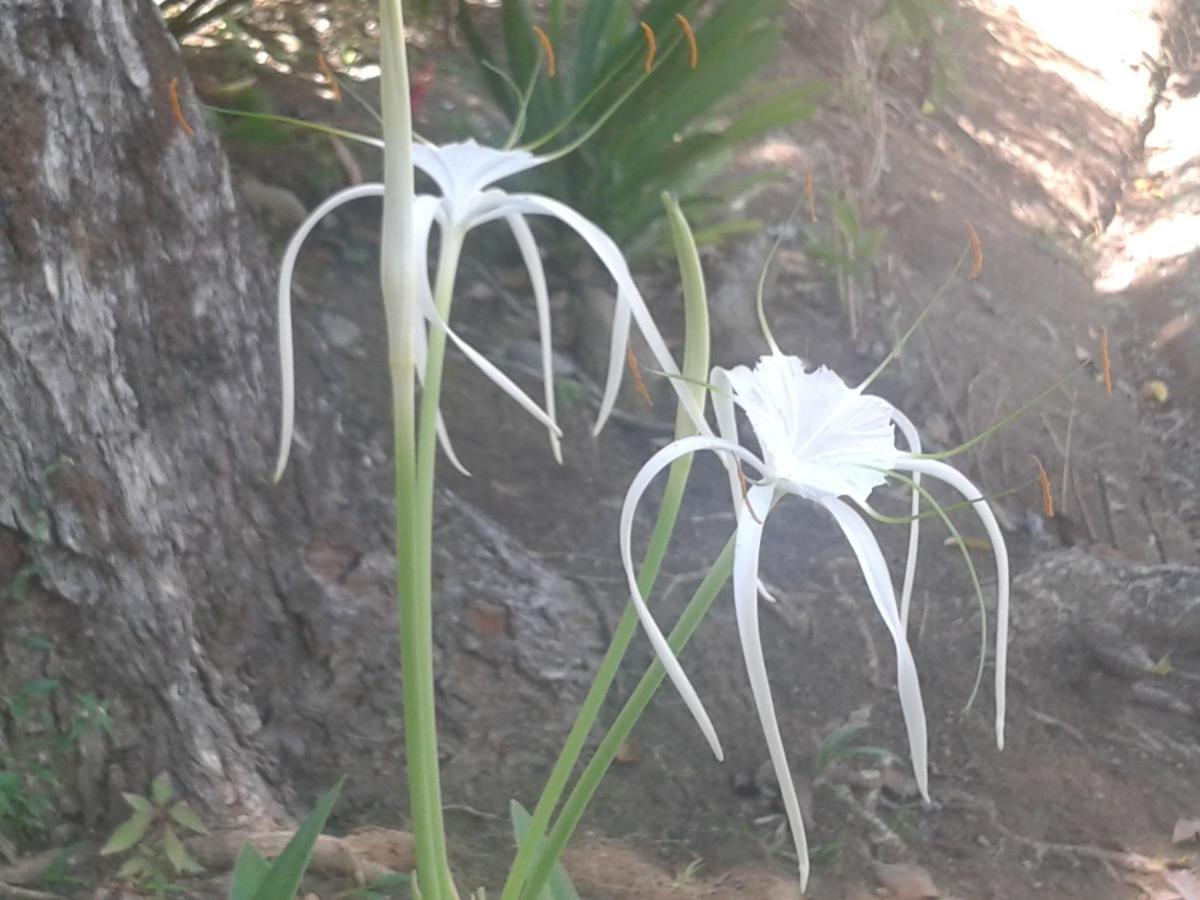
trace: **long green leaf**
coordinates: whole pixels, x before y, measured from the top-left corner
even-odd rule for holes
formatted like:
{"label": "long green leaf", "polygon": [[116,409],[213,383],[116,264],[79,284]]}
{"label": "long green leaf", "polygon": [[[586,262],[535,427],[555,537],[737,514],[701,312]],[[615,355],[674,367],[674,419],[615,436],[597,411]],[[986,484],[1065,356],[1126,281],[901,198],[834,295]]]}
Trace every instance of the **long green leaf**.
{"label": "long green leaf", "polygon": [[[556,862],[539,900],[581,900],[565,869],[560,862]],[[517,800],[511,800],[510,805],[510,816],[518,846],[527,840],[532,819],[527,810]],[[543,852],[546,841],[543,835],[536,836],[538,854]]]}
{"label": "long green leaf", "polygon": [[344,782],[344,778],[319,799],[316,805],[279,856],[275,859],[257,891],[253,896],[253,900],[293,900],[311,858],[312,850],[341,791]]}
{"label": "long green leaf", "polygon": [[228,900],[253,900],[270,870],[270,865],[251,843],[247,842],[242,848],[235,863]]}

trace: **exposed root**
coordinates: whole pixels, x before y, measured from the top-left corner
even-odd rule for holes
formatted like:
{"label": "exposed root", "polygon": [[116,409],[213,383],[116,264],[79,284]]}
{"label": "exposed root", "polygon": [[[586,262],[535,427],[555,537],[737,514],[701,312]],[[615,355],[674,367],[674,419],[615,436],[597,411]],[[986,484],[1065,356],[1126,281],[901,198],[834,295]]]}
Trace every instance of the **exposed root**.
{"label": "exposed root", "polygon": [[[412,835],[386,828],[365,827],[341,838],[321,834],[314,847],[310,870],[320,874],[349,879],[359,886],[370,884],[385,876],[412,870],[415,864]],[[231,869],[244,843],[249,842],[268,860],[279,855],[296,832],[290,830],[263,832],[232,831],[214,835],[196,837],[187,842],[188,848],[201,863],[212,869]]]}

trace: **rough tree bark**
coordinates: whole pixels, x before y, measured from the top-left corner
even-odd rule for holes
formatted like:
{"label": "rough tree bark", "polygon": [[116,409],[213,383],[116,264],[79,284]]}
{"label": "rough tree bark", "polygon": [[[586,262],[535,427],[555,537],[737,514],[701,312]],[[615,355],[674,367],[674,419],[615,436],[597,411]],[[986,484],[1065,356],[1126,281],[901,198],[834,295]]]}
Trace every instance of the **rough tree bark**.
{"label": "rough tree bark", "polygon": [[[367,387],[350,384],[327,359],[333,350],[315,330],[302,331],[301,366],[322,376],[300,408],[301,444],[283,486],[268,485],[277,414],[271,277],[258,235],[240,216],[229,172],[152,0],[0,0],[0,575],[0,590],[36,572],[33,589],[0,599],[0,693],[13,693],[30,676],[57,678],[56,712],[65,717],[74,695],[87,690],[104,700],[117,725],[114,739],[95,733],[79,748],[63,805],[86,824],[119,813],[116,790],[142,789],[156,772],[168,769],[193,799],[228,823],[278,813],[277,803],[351,773],[350,793],[402,811],[400,717],[390,547],[390,477],[388,460],[388,422],[354,420],[349,412]],[[439,558],[439,645],[447,767],[461,786],[484,769],[508,775],[478,783],[480,805],[536,775],[599,648],[599,623],[578,590],[538,565],[496,525],[449,495],[441,495],[439,531],[455,559]],[[176,77],[191,136],[173,116],[168,85]],[[53,650],[31,648],[31,635],[49,636]],[[13,721],[5,721],[7,739],[21,740]]]}

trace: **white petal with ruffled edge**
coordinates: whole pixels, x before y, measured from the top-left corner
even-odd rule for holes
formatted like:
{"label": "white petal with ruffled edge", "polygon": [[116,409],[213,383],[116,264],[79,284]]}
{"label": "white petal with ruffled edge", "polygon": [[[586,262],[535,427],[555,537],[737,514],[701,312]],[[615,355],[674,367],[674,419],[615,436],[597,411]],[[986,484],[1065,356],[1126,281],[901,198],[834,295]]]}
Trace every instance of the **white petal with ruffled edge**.
{"label": "white petal with ruffled edge", "polygon": [[886,480],[884,474],[897,456],[891,404],[847,386],[839,376],[823,366],[809,373],[797,357],[773,354],[762,357],[753,370],[741,365],[726,372],[737,404],[744,410],[759,441],[771,476],[789,482],[789,491],[814,500],[820,495],[849,496],[861,501]]}

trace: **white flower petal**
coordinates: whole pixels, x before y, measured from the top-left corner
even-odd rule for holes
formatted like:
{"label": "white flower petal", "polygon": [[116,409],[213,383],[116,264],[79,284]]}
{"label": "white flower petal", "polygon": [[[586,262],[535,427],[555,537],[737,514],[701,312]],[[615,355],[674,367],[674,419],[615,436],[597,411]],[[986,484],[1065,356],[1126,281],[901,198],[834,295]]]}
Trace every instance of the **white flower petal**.
{"label": "white flower petal", "polygon": [[723,760],[723,752],[708,714],[649,609],[638,586],[632,555],[632,530],[635,513],[641,498],[656,475],[680,457],[703,450],[732,454],[760,470],[763,464],[755,455],[734,443],[708,436],[698,435],[677,440],[655,453],[638,472],[627,491],[622,508],[619,529],[620,552],[634,606],[659,660],[696,721],[718,760]]}
{"label": "white flower petal", "polygon": [[876,538],[861,517],[841,499],[826,497],[819,501],[832,514],[844,533],[858,561],[875,604],[893,638],[897,656],[897,683],[902,712],[906,727],[914,776],[923,797],[928,801],[927,726],[915,664],[901,624],[890,574]]}
{"label": "white flower petal", "polygon": [[[719,436],[727,441],[738,443],[739,439],[734,406],[732,381],[730,372],[721,367],[714,367],[711,371],[709,380],[713,389],[711,399]],[[739,507],[741,500],[741,484],[736,467],[731,461],[725,460],[730,483],[732,501],[735,509]],[[743,365],[736,369],[746,369]]]}
{"label": "white flower petal", "polygon": [[[432,326],[443,330],[459,350],[487,377],[531,415],[558,436],[562,435],[555,421],[501,370],[454,331],[448,324],[437,309],[430,292],[422,288],[417,294],[422,313]],[[437,200],[426,196],[417,197],[416,211],[422,224],[432,219],[427,213],[428,205],[422,201]],[[427,287],[430,281],[427,277],[419,280]],[[419,262],[422,267],[426,266],[426,262]]]}
{"label": "white flower petal", "polygon": [[890,404],[881,398],[862,394],[846,385],[841,378],[824,366],[808,373],[798,357],[774,354],[761,357],[753,372],[742,366],[728,372],[736,401],[751,422],[772,476],[789,482],[791,491],[813,500],[822,495],[849,496],[861,502],[885,480],[884,474],[897,456]]}
{"label": "white flower petal", "polygon": [[993,546],[998,583],[996,644],[995,657],[996,732],[998,748],[1003,749],[1006,702],[1007,647],[1009,624],[1009,563],[1005,539],[998,522],[979,490],[972,482],[951,466],[936,460],[901,457],[894,468],[928,475],[944,482],[957,490],[971,505],[981,520]]}
{"label": "white flower petal", "polygon": [[626,362],[625,356],[627,352],[631,322],[631,312],[628,304],[618,303],[614,311],[610,341],[609,359],[605,384],[595,424],[593,428],[593,436],[598,435],[609,417],[617,399]]}
{"label": "white flower petal", "polygon": [[440,146],[417,144],[413,147],[413,163],[433,179],[441,191],[450,213],[451,221],[458,221],[465,217],[474,197],[486,188],[503,179],[543,164],[545,160],[521,149],[506,150],[481,146],[474,139]]}
{"label": "white flower petal", "polygon": [[[914,485],[911,498],[911,511],[912,521],[910,527],[909,543],[903,584],[900,601],[901,624],[906,634],[917,562],[919,537],[920,493]],[[909,418],[893,407],[891,417],[905,438],[910,454],[916,455],[921,453],[921,443],[919,433]],[[920,473],[913,473],[913,484],[920,485]]]}
{"label": "white flower petal", "polygon": [[[497,216],[497,211],[547,215],[557,218],[577,233],[592,249],[617,283],[617,313],[613,320],[618,322],[621,306],[626,303],[660,369],[671,376],[678,376],[680,372],[632,277],[624,257],[615,243],[604,231],[572,208],[550,198],[532,194],[514,194],[502,199],[491,197],[483,202],[494,207],[488,213],[484,204],[475,206],[482,218],[472,220],[473,224]],[[679,378],[670,378],[673,388],[701,434],[712,434],[702,412],[684,383]],[[618,368],[623,367],[623,358]]]}
{"label": "white flower petal", "polygon": [[759,552],[764,524],[771,507],[774,489],[771,485],[759,485],[750,488],[739,510],[733,569],[733,580],[736,616],[748,678],[791,830],[798,860],[801,892],[806,888],[809,875],[809,862],[804,824],[776,715],[763,652],[758,617],[758,576]]}
{"label": "white flower petal", "polygon": [[[711,398],[718,427],[718,435],[727,440],[738,443],[738,433],[729,372],[721,367],[713,367],[709,380],[713,389]],[[742,487],[737,468],[731,460],[723,460],[729,475],[732,501],[735,510],[739,508],[742,502],[741,491]],[[773,604],[778,602],[777,598],[770,593],[760,578],[757,584],[758,593],[765,601]]]}
{"label": "white flower petal", "polygon": [[[537,244],[528,224],[521,215],[510,215],[505,218],[516,241],[529,275],[534,295],[539,329],[545,407],[550,419],[556,423],[556,403],[553,364],[553,339],[549,298],[545,274]],[[556,462],[562,463],[561,445],[555,430],[549,430],[551,446]]]}
{"label": "white flower petal", "polygon": [[278,292],[278,316],[281,372],[281,417],[280,446],[273,479],[279,481],[287,464],[294,428],[295,397],[294,360],[291,308],[291,288],[296,260],[304,241],[318,223],[333,210],[349,201],[363,197],[383,195],[384,185],[377,183],[370,183],[351,187],[332,195],[315,208],[298,228],[288,243],[282,259]]}

